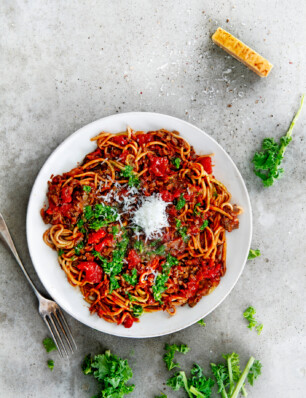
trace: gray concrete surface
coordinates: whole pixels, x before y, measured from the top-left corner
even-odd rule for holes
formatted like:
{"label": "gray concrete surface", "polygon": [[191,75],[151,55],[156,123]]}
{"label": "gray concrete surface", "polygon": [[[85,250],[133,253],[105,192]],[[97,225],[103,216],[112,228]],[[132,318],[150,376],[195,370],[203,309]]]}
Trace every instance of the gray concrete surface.
{"label": "gray concrete surface", "polygon": [[[305,349],[305,145],[306,108],[299,121],[284,161],[285,175],[275,186],[265,190],[253,173],[250,161],[265,135],[279,137],[284,133],[306,87],[306,32],[305,28],[306,8],[301,0],[216,1],[196,0],[72,1],[2,0],[0,6],[1,75],[0,170],[0,209],[7,221],[19,251],[33,279],[40,285],[30,261],[25,236],[26,207],[32,185],[38,172],[48,156],[66,137],[85,124],[116,112],[147,111],[166,113],[189,121],[212,135],[230,154],[242,173],[250,193],[254,215],[253,248],[260,248],[263,256],[248,263],[243,274],[232,293],[206,320],[207,326],[203,328],[197,324],[173,335],[149,340],[130,340],[108,336],[90,329],[67,316],[80,349],[69,361],[61,360],[56,352],[47,356],[41,341],[49,334],[36,312],[37,303],[20,270],[4,247],[0,244],[0,301],[0,396],[5,398],[20,397],[91,397],[96,392],[94,380],[81,374],[80,362],[88,352],[98,353],[108,348],[129,360],[134,372],[135,392],[129,396],[150,398],[164,390],[167,373],[161,360],[164,342],[183,342],[191,345],[191,353],[180,360],[185,369],[197,360],[207,370],[210,361],[217,361],[221,354],[234,350],[240,353],[243,364],[251,354],[263,362],[263,375],[249,391],[249,397],[305,398],[306,376]],[[268,79],[261,79],[211,43],[210,36],[219,25],[227,29],[267,57],[275,66]],[[261,337],[248,330],[241,313],[249,305],[254,305],[264,326]],[[56,361],[52,374],[45,364],[50,357]],[[184,397],[183,392],[174,393],[168,390],[168,397]]]}

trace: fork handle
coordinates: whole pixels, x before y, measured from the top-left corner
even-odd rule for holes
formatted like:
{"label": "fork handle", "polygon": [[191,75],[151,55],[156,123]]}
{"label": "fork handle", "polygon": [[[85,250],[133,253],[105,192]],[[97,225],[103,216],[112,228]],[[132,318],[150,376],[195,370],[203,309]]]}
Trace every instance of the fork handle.
{"label": "fork handle", "polygon": [[5,243],[17,262],[24,274],[26,278],[33,290],[37,298],[40,299],[42,296],[38,291],[31,279],[24,266],[18,254],[7,226],[3,217],[1,213],[0,214],[0,236],[1,240]]}

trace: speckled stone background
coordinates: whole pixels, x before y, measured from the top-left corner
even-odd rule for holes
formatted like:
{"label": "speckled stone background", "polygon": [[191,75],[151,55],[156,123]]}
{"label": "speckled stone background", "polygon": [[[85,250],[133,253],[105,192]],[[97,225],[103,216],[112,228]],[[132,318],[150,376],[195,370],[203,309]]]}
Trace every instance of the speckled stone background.
{"label": "speckled stone background", "polygon": [[[190,345],[192,352],[179,360],[186,370],[196,360],[208,371],[210,362],[218,361],[222,353],[236,351],[241,354],[242,364],[252,354],[263,362],[263,374],[253,388],[248,388],[250,397],[305,398],[306,377],[305,304],[305,140],[306,108],[300,118],[284,160],[285,176],[274,186],[265,190],[253,173],[250,160],[265,136],[280,137],[286,130],[299,102],[301,93],[306,90],[306,5],[301,0],[213,1],[202,0],[50,1],[2,0],[0,6],[0,102],[0,126],[1,174],[0,209],[6,219],[21,256],[35,282],[42,288],[29,259],[25,233],[26,206],[32,185],[38,172],[51,152],[68,136],[85,124],[102,117],[119,112],[136,111],[150,111],[168,114],[187,120],[206,131],[221,144],[237,164],[246,182],[253,206],[254,222],[253,248],[260,248],[263,256],[247,263],[244,273],[228,298],[206,320],[207,326],[203,328],[197,324],[173,335],[145,340],[131,340],[108,336],[90,329],[67,316],[80,349],[69,361],[60,359],[58,353],[46,354],[41,341],[49,334],[37,313],[36,299],[17,265],[4,247],[0,244],[0,387],[0,396],[5,398],[28,397],[90,397],[96,393],[96,382],[80,372],[81,359],[89,352],[98,353],[108,348],[129,360],[134,372],[135,391],[130,397],[149,398],[167,389],[168,397],[184,397],[184,392],[171,392],[164,386],[168,376],[161,358],[165,342],[183,342]],[[212,44],[210,37],[218,26],[224,27],[268,58],[275,66],[268,79],[261,79]],[[264,328],[261,336],[247,329],[242,313],[248,305],[254,305]],[[54,359],[55,367],[52,374],[45,364],[48,358]]]}

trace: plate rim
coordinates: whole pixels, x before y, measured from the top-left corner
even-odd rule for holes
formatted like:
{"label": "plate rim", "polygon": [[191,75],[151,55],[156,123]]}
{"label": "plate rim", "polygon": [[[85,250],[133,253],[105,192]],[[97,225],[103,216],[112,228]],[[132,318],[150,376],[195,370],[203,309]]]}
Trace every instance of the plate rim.
{"label": "plate rim", "polygon": [[90,126],[108,119],[123,118],[128,115],[130,116],[145,115],[153,117],[164,117],[178,121],[197,130],[213,142],[228,159],[235,170],[238,176],[245,195],[248,206],[249,214],[249,222],[250,226],[248,240],[248,251],[250,250],[253,232],[253,221],[252,206],[247,188],[243,178],[238,168],[232,158],[220,144],[210,135],[195,125],[180,118],[162,113],[154,112],[131,111],[109,115],[95,120],[81,127],[66,137],[50,154],[47,158],[37,174],[30,193],[27,206],[26,221],[26,236],[28,249],[33,267],[40,281],[49,295],[59,304],[62,309],[79,322],[89,327],[102,333],[119,337],[140,339],[143,338],[151,338],[163,336],[178,332],[189,327],[210,314],[228,297],[237,283],[244,270],[247,260],[247,253],[240,270],[231,286],[223,297],[207,312],[196,320],[192,320],[180,327],[176,327],[165,332],[132,336],[128,336],[120,333],[120,327],[114,331],[105,331],[88,324],[70,311],[67,307],[55,299],[46,287],[42,280],[33,260],[29,235],[30,213],[30,209],[34,200],[34,196],[35,188],[41,174],[43,174],[44,170],[49,162],[66,143],[68,141],[83,130],[91,127]]}

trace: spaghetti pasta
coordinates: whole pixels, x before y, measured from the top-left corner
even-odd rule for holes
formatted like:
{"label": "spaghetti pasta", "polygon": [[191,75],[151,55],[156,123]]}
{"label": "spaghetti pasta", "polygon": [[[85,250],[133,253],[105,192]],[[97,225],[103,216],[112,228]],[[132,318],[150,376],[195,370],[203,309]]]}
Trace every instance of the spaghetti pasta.
{"label": "spaghetti pasta", "polygon": [[229,202],[231,197],[225,186],[213,176],[211,155],[197,155],[192,147],[176,131],[170,132],[163,129],[146,133],[128,128],[126,132],[115,134],[102,132],[91,140],[97,142],[97,148],[86,156],[81,165],[62,175],[52,176],[48,184],[48,207],[40,210],[44,222],[52,225],[43,235],[44,242],[58,252],[59,263],[71,285],[79,287],[92,312],[108,321],[130,327],[137,321],[142,313],[163,310],[173,316],[177,306],[188,304],[193,307],[204,295],[209,294],[219,283],[226,270],[226,232],[239,227],[238,216],[242,210]]}

